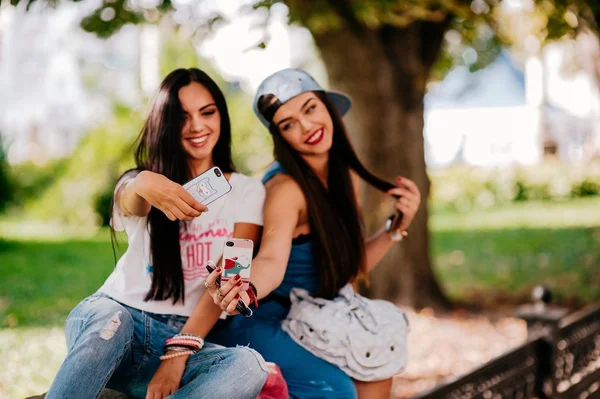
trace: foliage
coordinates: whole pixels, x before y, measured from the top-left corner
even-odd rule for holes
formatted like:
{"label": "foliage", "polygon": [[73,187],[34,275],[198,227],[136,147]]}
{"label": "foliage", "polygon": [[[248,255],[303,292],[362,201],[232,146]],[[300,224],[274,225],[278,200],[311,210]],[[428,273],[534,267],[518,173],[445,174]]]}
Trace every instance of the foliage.
{"label": "foliage", "polygon": [[[503,7],[498,0],[452,0],[448,1],[426,0],[397,1],[381,0],[354,0],[343,2],[336,2],[329,0],[316,0],[308,2],[301,0],[255,0],[246,7],[248,12],[259,9],[266,10],[266,20],[269,19],[271,7],[285,3],[290,9],[290,22],[299,22],[308,28],[316,36],[348,26],[352,29],[365,29],[376,30],[385,26],[404,28],[416,23],[442,23],[448,19],[452,20],[442,46],[443,50],[431,71],[430,80],[440,80],[453,66],[464,65],[473,71],[483,68],[493,61],[505,44],[510,44],[518,52],[535,52],[531,38],[536,38],[539,46],[548,41],[576,35],[584,28],[597,30],[597,21],[600,16],[600,6],[594,2],[579,0],[539,0],[531,3],[523,2],[520,7]],[[210,32],[214,26],[226,18],[221,14],[193,11],[194,7],[183,5],[174,6],[170,0],[158,1],[156,7],[134,6],[125,0],[103,0],[102,4],[81,22],[82,29],[103,38],[110,37],[127,24],[157,23],[178,7],[183,7],[189,15],[184,24],[196,31],[197,37]],[[262,48],[269,43],[267,36],[256,45]],[[45,0],[50,4],[56,4],[56,0]],[[30,5],[36,0],[24,0]],[[11,0],[15,5],[20,0]]]}
{"label": "foliage", "polygon": [[81,141],[74,153],[68,159],[52,185],[40,196],[32,200],[26,207],[26,215],[34,219],[47,220],[64,224],[70,224],[82,227],[91,227],[97,225],[99,221],[94,208],[94,202],[97,196],[108,186],[114,186],[117,176],[126,169],[132,166],[130,147],[138,133],[141,125],[141,116],[139,112],[120,105],[116,105],[111,120],[89,132]]}
{"label": "foliage", "polygon": [[[600,18],[600,3],[595,1],[575,0],[538,0],[505,7],[497,0],[451,0],[447,1],[429,0],[353,0],[342,2],[327,0],[315,0],[308,2],[301,0],[255,0],[246,7],[248,12],[260,9],[265,9],[268,20],[272,6],[286,4],[290,10],[290,22],[299,22],[317,35],[340,29],[346,26],[356,30],[364,28],[374,30],[387,26],[405,28],[418,22],[441,23],[450,17],[453,21],[443,45],[444,50],[433,69],[433,79],[440,79],[454,65],[466,65],[473,71],[485,67],[498,55],[502,44],[511,44],[518,51],[535,52],[531,39],[536,37],[539,47],[550,40],[558,40],[566,36],[575,36],[584,29],[591,29],[597,32]],[[125,0],[103,0],[102,4],[81,22],[82,28],[103,38],[110,37],[127,24],[157,23],[164,15],[168,15],[176,8],[170,0],[159,0],[155,7],[134,6]],[[192,12],[193,7],[181,6],[191,13],[186,23],[199,34],[210,32],[214,26],[226,18],[221,14]],[[256,45],[262,48],[268,44],[268,37]],[[49,5],[56,5],[58,0],[45,0]],[[37,0],[27,0],[28,7]],[[17,4],[22,0],[11,0],[11,4]]]}
{"label": "foliage", "polygon": [[258,176],[269,166],[273,159],[273,144],[270,134],[258,120],[252,110],[251,99],[238,90],[227,95],[228,102],[232,123],[232,148],[234,163],[238,171],[244,174]]}
{"label": "foliage", "polygon": [[[538,0],[505,7],[498,0],[451,0],[447,1],[429,0],[392,1],[388,0],[353,0],[342,2],[327,0],[316,0],[309,2],[301,0],[255,0],[246,5],[246,11],[263,10],[267,23],[272,7],[286,3],[290,12],[290,23],[299,22],[305,26],[316,36],[347,27],[357,30],[364,29],[376,30],[385,26],[404,28],[419,22],[439,24],[450,18],[452,22],[447,30],[440,55],[431,71],[430,80],[440,80],[454,66],[463,65],[474,71],[485,67],[495,60],[502,46],[508,44],[518,53],[526,54],[536,51],[536,39],[538,48],[548,41],[576,35],[584,29],[597,30],[600,13],[600,4],[594,1],[574,0]],[[222,15],[194,10],[202,8],[185,5],[174,6],[170,0],[158,0],[155,7],[135,6],[124,0],[103,0],[102,4],[90,15],[82,20],[82,28],[103,38],[109,37],[127,24],[157,23],[170,15],[175,8],[182,7],[182,14],[189,14],[184,23],[186,28],[194,30],[196,37],[211,30],[215,26],[226,18]],[[428,42],[425,34],[419,46],[440,45],[433,42]],[[178,56],[179,52],[175,51],[171,54],[173,60],[189,61]],[[256,45],[262,48],[268,44],[268,36]],[[50,4],[55,4],[57,0],[45,0]],[[31,4],[35,0],[24,0]],[[15,5],[20,0],[12,0]],[[196,5],[203,0],[196,0]]]}
{"label": "foliage", "polygon": [[64,171],[68,161],[68,157],[56,160],[50,160],[41,166],[30,161],[12,166],[11,171],[14,178],[14,202],[17,207],[24,207],[27,203],[33,199],[38,198],[49,188]]}
{"label": "foliage", "polygon": [[597,30],[596,22],[593,15],[593,11],[597,5],[593,2],[573,0],[568,1],[562,0],[540,0],[520,8],[498,7],[493,10],[493,17],[496,22],[494,26],[497,34],[503,40],[511,44],[516,52],[527,53],[535,52],[546,43],[566,37],[573,37],[580,33],[585,28]]}
{"label": "foliage", "polygon": [[6,151],[3,144],[2,136],[0,136],[0,213],[4,210],[8,204],[10,200],[12,200],[14,196],[13,189],[13,183],[11,177],[10,169],[8,163]]}
{"label": "foliage", "polygon": [[[18,206],[25,209],[24,218],[55,222],[59,224],[91,228],[100,225],[109,225],[110,207],[115,183],[121,173],[133,166],[133,144],[142,126],[147,106],[135,109],[116,103],[111,118],[87,133],[81,140],[73,154],[66,158],[48,163],[41,167],[28,163],[15,166],[14,173],[20,185],[14,190]],[[267,167],[271,160],[272,146],[270,137],[254,115],[250,103],[251,99],[243,93],[235,82],[226,82],[215,73],[205,60],[199,59],[195,49],[184,32],[176,32],[166,19],[161,26],[161,39],[160,72],[163,77],[177,67],[197,67],[204,70],[217,81],[227,98],[233,128],[233,160],[239,171],[246,174],[259,173]]]}
{"label": "foliage", "polygon": [[125,25],[130,23],[137,24],[144,22],[156,22],[159,18],[159,13],[171,9],[171,0],[162,0],[154,10],[136,10],[132,8],[127,0],[104,0],[102,5],[91,14],[82,20],[81,25],[84,30],[90,32],[95,32],[100,38],[106,38],[111,36],[118,31]]}
{"label": "foliage", "polygon": [[[164,77],[172,71],[178,68],[186,68],[195,67],[203,70],[213,78],[218,78],[205,60],[199,59],[197,52],[193,44],[192,37],[181,30],[177,30],[172,21],[166,18],[160,28],[161,34],[161,51],[159,61],[160,76]],[[219,86],[222,87],[222,82],[218,81]]]}
{"label": "foliage", "polygon": [[432,181],[431,202],[438,209],[452,209],[464,212],[470,211],[476,208],[492,208],[505,205],[513,201],[534,201],[538,200],[565,201],[574,198],[600,195],[600,162],[593,163],[579,166],[567,165],[557,162],[547,162],[541,165],[500,167],[494,168],[483,168],[464,166],[457,166],[442,170],[432,170],[429,175]]}
{"label": "foliage", "polygon": [[110,226],[111,211],[111,207],[113,199],[113,189],[112,185],[107,185],[103,191],[99,194],[98,194],[94,200],[94,208],[95,212],[100,218],[100,222],[101,226]]}

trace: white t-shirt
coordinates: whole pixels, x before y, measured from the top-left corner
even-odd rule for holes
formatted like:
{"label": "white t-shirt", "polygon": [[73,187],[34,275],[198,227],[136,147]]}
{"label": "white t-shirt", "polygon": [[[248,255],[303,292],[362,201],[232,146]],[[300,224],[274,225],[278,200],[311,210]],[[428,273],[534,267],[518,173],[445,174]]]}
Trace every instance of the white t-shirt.
{"label": "white t-shirt", "polygon": [[[172,299],[161,301],[143,301],[151,286],[151,264],[150,239],[146,217],[126,216],[115,203],[111,222],[115,231],[125,231],[128,238],[128,248],[118,262],[114,270],[100,289],[100,291],[133,308],[160,314],[190,315],[205,289],[203,282],[208,274],[205,265],[209,259],[216,263],[221,256],[225,240],[232,237],[235,223],[249,223],[259,225],[263,225],[263,207],[265,196],[265,189],[261,182],[238,173],[233,173],[229,181],[232,187],[230,192],[209,205],[207,211],[190,222],[180,222],[180,244],[185,290],[185,304],[180,301],[173,305]],[[135,176],[138,172],[132,172],[121,179],[117,184],[115,193],[122,184]]]}

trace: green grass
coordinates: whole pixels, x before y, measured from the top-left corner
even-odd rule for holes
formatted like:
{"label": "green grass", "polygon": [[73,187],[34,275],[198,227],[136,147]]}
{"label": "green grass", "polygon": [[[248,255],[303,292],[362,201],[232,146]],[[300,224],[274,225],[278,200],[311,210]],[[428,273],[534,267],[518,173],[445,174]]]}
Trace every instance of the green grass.
{"label": "green grass", "polygon": [[115,266],[108,231],[103,229],[97,237],[82,240],[72,239],[65,241],[20,241],[0,240],[0,327],[31,326],[57,326],[62,324],[66,316],[76,303],[97,290]]}
{"label": "green grass", "polygon": [[492,307],[500,302],[521,302],[529,299],[531,288],[537,284],[544,284],[551,288],[557,301],[572,306],[578,306],[593,301],[600,301],[600,292],[597,288],[600,284],[600,198],[590,198],[560,203],[530,202],[513,204],[504,208],[489,210],[477,210],[467,214],[449,213],[438,213],[433,215],[430,222],[432,233],[432,251],[439,279],[451,298],[463,302],[475,302]]}
{"label": "green grass", "polygon": [[[565,203],[524,203],[493,210],[478,210],[467,214],[447,213],[434,213],[430,222],[432,233],[432,252],[436,271],[443,286],[452,299],[460,301],[475,301],[492,307],[500,301],[516,302],[526,300],[533,285],[543,283],[552,288],[558,300],[573,305],[600,300],[600,246],[600,199],[582,199]],[[12,327],[61,326],[66,316],[78,301],[97,290],[115,266],[108,230],[104,229],[93,235],[79,238],[48,230],[35,229],[44,239],[23,238],[32,231],[23,224],[18,231],[5,222],[0,227],[0,262],[0,327]],[[6,238],[9,230],[14,232],[15,239]]]}
{"label": "green grass", "polygon": [[512,203],[506,206],[489,209],[477,209],[464,213],[436,210],[434,207],[430,221],[430,228],[434,234],[443,231],[473,231],[499,229],[534,228],[551,229],[559,229],[571,227],[600,227],[600,197],[590,197],[569,200],[564,202],[537,201]]}
{"label": "green grass", "polygon": [[600,292],[597,288],[600,284],[600,228],[532,229],[521,228],[517,229],[466,231],[449,231],[437,232],[433,239],[433,251],[436,255],[436,267],[440,280],[451,298],[466,302],[477,302],[489,305],[504,300],[514,303],[528,299],[532,287],[537,284],[547,285],[555,295],[557,301],[570,306],[578,306],[584,303],[600,300]]}

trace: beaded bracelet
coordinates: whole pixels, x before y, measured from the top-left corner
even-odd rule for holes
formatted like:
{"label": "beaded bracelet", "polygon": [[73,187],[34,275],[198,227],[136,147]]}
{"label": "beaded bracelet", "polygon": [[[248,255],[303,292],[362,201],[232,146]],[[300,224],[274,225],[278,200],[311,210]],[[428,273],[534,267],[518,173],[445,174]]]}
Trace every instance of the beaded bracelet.
{"label": "beaded bracelet", "polygon": [[181,344],[188,345],[200,348],[203,346],[203,343],[194,340],[178,339],[170,339],[172,340],[167,340],[166,344],[168,345],[173,344]]}
{"label": "beaded bracelet", "polygon": [[183,334],[178,334],[166,340],[166,343],[172,342],[175,340],[179,340],[177,341],[183,340],[187,340],[196,342],[201,346],[205,345],[204,344],[204,339],[201,337],[196,335],[181,333]]}
{"label": "beaded bracelet", "polygon": [[177,352],[170,354],[166,355],[162,355],[160,358],[160,360],[165,360],[181,356],[188,355],[192,355],[197,352],[190,350],[186,351]]}
{"label": "beaded bracelet", "polygon": [[197,340],[198,341],[204,343],[204,339],[201,337],[197,335],[186,333],[179,333],[172,337],[172,339],[175,338],[181,338]]}
{"label": "beaded bracelet", "polygon": [[199,350],[203,347],[197,343],[192,341],[190,342],[184,342],[174,341],[176,342],[172,342],[165,345],[167,347],[178,346],[182,346],[187,347],[191,349],[195,349]]}
{"label": "beaded bracelet", "polygon": [[[164,355],[160,357],[161,360],[168,359],[179,356],[188,355],[192,355],[200,351],[204,345],[204,340],[202,337],[192,334],[184,333],[180,333],[166,340],[165,343]],[[166,354],[171,351],[173,353]]]}

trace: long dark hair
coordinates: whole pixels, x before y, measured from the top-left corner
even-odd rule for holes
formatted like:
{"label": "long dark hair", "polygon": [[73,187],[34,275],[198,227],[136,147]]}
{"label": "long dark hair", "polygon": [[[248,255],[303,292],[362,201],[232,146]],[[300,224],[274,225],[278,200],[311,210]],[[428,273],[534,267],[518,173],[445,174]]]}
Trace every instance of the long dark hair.
{"label": "long dark hair", "polygon": [[[193,177],[187,162],[187,155],[181,146],[181,133],[183,125],[183,110],[178,96],[179,90],[193,82],[200,83],[211,93],[221,117],[220,136],[212,152],[213,163],[224,172],[231,172],[235,171],[231,155],[231,131],[230,120],[224,95],[212,78],[198,68],[176,69],[166,76],[152,101],[147,119],[136,141],[135,159],[137,171],[147,170],[163,175],[176,183],[183,184]],[[166,300],[171,298],[174,304],[178,301],[185,302],[183,273],[180,252],[179,235],[180,221],[170,221],[163,212],[153,207],[148,215],[152,269],[152,285],[144,300]]]}
{"label": "long dark hair", "polygon": [[329,152],[328,177],[328,189],[324,185],[298,152],[293,149],[283,137],[275,124],[270,124],[270,130],[273,136],[275,158],[300,186],[305,196],[307,202],[309,223],[313,237],[313,253],[319,272],[320,281],[319,288],[315,295],[326,298],[333,298],[342,287],[354,278],[360,275],[366,276],[364,237],[362,223],[355,197],[350,170],[354,170],[361,178],[374,187],[384,192],[395,186],[379,178],[366,169],[355,153],[347,134],[346,128],[338,111],[323,92],[315,92],[316,96],[322,100],[330,114],[333,122],[333,137],[332,146]]}

